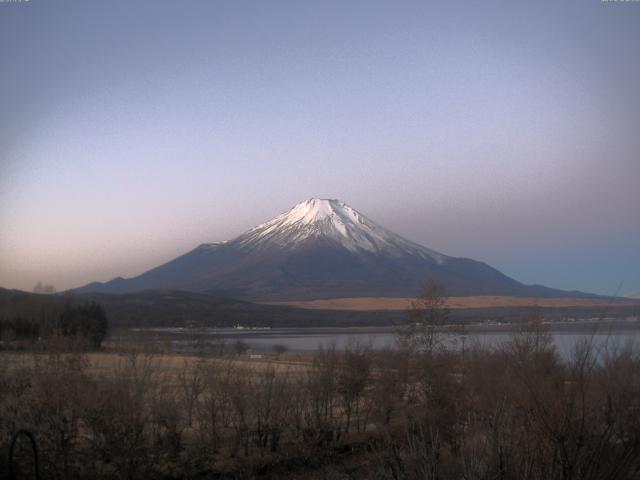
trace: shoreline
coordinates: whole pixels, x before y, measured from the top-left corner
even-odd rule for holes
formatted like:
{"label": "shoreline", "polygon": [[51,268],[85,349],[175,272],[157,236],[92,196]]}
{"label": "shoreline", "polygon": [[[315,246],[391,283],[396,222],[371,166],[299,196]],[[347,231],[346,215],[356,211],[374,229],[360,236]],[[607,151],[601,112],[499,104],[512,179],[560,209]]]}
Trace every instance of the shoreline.
{"label": "shoreline", "polygon": [[[194,335],[201,335],[225,338],[253,337],[290,335],[294,336],[338,334],[372,334],[395,333],[400,326],[389,325],[391,326],[361,326],[295,327],[255,328],[247,327],[240,329],[231,328],[185,327],[162,327],[119,329],[113,332],[129,332],[147,335],[151,333],[161,334]],[[640,318],[631,317],[625,320],[615,319],[542,322],[547,332],[590,333],[611,333],[617,331],[627,332],[637,330],[640,334]],[[472,324],[451,324],[444,326],[448,330],[452,330],[460,334],[513,332],[521,331],[527,327],[527,323],[476,323]]]}

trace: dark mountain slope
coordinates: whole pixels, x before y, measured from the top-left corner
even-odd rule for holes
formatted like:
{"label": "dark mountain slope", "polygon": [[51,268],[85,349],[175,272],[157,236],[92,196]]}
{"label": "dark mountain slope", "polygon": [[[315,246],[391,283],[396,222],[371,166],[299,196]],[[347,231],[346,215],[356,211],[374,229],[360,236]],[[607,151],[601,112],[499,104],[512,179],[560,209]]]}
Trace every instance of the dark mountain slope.
{"label": "dark mountain slope", "polygon": [[176,289],[185,291],[217,293],[252,300],[283,300],[370,296],[415,296],[425,282],[434,281],[443,284],[451,295],[585,296],[579,292],[567,292],[539,286],[528,286],[508,277],[487,264],[470,259],[450,257],[407,240],[383,228],[345,204],[336,200],[311,199],[266,223],[258,226],[228,242],[203,245],[184,255],[131,279],[118,278],[106,283],[93,283],[81,288],[77,292],[125,293],[153,289]]}

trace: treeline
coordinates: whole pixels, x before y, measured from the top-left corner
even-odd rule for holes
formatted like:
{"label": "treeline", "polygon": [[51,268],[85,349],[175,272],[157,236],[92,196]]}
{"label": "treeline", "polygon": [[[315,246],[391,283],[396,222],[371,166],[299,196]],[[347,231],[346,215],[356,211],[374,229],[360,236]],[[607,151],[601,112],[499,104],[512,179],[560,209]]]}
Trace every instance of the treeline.
{"label": "treeline", "polygon": [[10,316],[5,312],[4,316],[0,314],[0,340],[4,348],[18,347],[22,348],[35,345],[48,346],[52,340],[59,338],[94,348],[99,348],[108,331],[108,320],[102,307],[94,302],[76,305],[67,304],[61,309],[51,302],[36,304],[38,308],[25,309],[21,308]]}
{"label": "treeline", "polygon": [[[405,311],[345,311],[306,309],[280,305],[256,304],[218,295],[168,290],[147,291],[125,294],[79,294],[37,295],[24,292],[4,290],[0,288],[0,318],[32,317],[41,315],[48,311],[56,311],[60,313],[66,302],[75,305],[94,301],[103,307],[109,319],[111,328],[185,327],[231,327],[238,324],[249,326],[268,326],[273,328],[304,327],[387,326],[401,324],[406,318]],[[526,323],[531,307],[496,307],[484,308],[453,309],[449,322],[459,324],[483,322],[487,320],[510,323]],[[599,307],[546,307],[541,310],[546,320],[557,321],[569,318],[586,318],[597,317],[602,313]],[[607,317],[624,318],[639,315],[638,305],[614,305],[607,308]]]}
{"label": "treeline", "polygon": [[[426,479],[636,479],[640,473],[640,356],[632,347],[596,347],[591,339],[578,345],[569,361],[562,361],[549,335],[536,322],[497,348],[486,348],[467,337],[453,336],[415,324],[401,334],[402,348],[379,352],[355,343],[342,352],[331,348],[320,349],[310,365],[257,364],[231,358],[165,356],[151,353],[94,357],[84,354],[54,354],[14,366],[0,364],[0,452],[6,452],[11,433],[23,427],[34,433],[39,447],[41,467],[50,478],[266,478],[419,480]],[[15,460],[24,473],[33,468],[28,454]],[[0,461],[0,477],[8,469],[6,454]],[[464,348],[451,348],[451,342],[465,339]]]}
{"label": "treeline", "polygon": [[31,320],[26,320],[19,317],[17,318],[7,320],[0,317],[0,341],[10,343],[14,340],[26,340],[32,343],[37,341],[40,336],[40,324]]}

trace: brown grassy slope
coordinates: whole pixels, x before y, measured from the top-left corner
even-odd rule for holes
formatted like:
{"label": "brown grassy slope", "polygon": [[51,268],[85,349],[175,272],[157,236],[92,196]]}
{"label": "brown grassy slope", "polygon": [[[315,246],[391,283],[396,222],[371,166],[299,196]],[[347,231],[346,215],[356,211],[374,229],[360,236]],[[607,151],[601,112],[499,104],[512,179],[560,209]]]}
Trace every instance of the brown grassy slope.
{"label": "brown grassy slope", "polygon": [[[640,302],[627,299],[587,298],[547,298],[525,297],[495,296],[463,296],[459,297],[449,297],[448,306],[453,309],[464,308],[522,307],[603,307],[608,307],[614,305],[635,305],[640,306]],[[373,297],[354,297],[352,298],[340,298],[303,301],[273,302],[280,305],[286,305],[309,309],[336,310],[357,310],[362,311],[385,310],[404,310],[408,307],[413,298]]]}
{"label": "brown grassy slope", "polygon": [[[86,362],[86,370],[89,374],[112,376],[121,370],[134,360],[155,372],[162,372],[161,378],[174,386],[178,376],[186,368],[192,368],[201,362],[207,369],[224,369],[230,366],[237,367],[242,367],[244,371],[255,372],[263,372],[269,369],[273,369],[281,373],[298,374],[304,372],[309,368],[308,364],[312,361],[312,357],[299,355],[282,355],[280,361],[276,361],[274,355],[265,355],[264,359],[256,360],[251,359],[246,355],[237,357],[231,356],[220,358],[205,356],[188,355],[169,353],[145,354],[130,352],[125,353],[105,352],[87,352],[79,354]],[[0,360],[7,369],[34,368],[41,362],[47,363],[54,357],[68,357],[72,354],[29,352],[0,352]]]}

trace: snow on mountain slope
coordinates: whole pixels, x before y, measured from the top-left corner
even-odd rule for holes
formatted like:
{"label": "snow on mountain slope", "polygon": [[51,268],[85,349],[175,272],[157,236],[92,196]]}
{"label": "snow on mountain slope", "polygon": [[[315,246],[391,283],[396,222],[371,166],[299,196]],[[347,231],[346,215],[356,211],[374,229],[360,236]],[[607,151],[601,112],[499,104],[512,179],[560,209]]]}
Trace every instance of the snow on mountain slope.
{"label": "snow on mountain slope", "polygon": [[539,286],[528,286],[508,277],[489,265],[471,259],[446,256],[410,241],[380,226],[344,203],[337,200],[312,198],[296,205],[291,210],[228,241],[202,245],[187,253],[132,278],[126,279],[119,278],[105,283],[93,283],[81,288],[77,292],[122,293],[161,288],[197,292],[223,292],[228,295],[249,300],[301,300],[346,297],[405,297],[415,295],[427,280],[442,283],[452,295],[566,296],[567,292],[558,291]]}
{"label": "snow on mountain slope", "polygon": [[313,240],[331,241],[353,252],[363,251],[394,256],[415,256],[441,263],[445,260],[446,256],[405,239],[394,233],[378,225],[348,205],[338,200],[312,198],[296,205],[290,210],[261,225],[255,227],[233,241],[247,247],[277,247],[285,249],[291,249]]}

